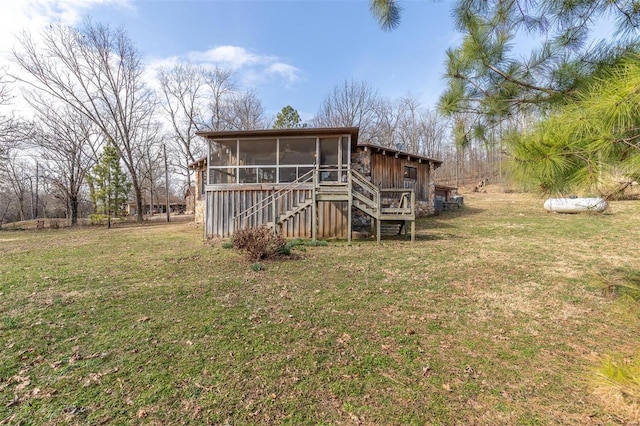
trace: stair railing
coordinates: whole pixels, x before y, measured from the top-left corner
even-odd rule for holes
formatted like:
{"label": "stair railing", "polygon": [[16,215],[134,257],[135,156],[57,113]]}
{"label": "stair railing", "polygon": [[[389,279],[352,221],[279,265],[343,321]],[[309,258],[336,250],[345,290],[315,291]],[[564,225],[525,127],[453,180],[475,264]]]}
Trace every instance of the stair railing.
{"label": "stair railing", "polygon": [[[380,189],[366,179],[363,175],[353,169],[351,173],[353,185],[353,189],[352,193],[355,200],[357,200],[369,208],[370,211],[365,212],[373,216],[377,219],[379,218],[381,204]],[[361,208],[357,204],[356,207]]]}
{"label": "stair railing", "polygon": [[276,205],[279,200],[293,191],[312,181],[314,174],[314,168],[304,174],[294,181],[289,183],[275,191],[270,195],[264,198],[259,202],[251,206],[237,214],[233,218],[235,229],[240,229],[241,225],[246,226],[250,219],[270,207],[272,209],[274,232],[277,224],[277,219],[275,215]]}
{"label": "stair railing", "polygon": [[390,197],[387,197],[398,201],[387,207],[382,207],[381,211],[383,215],[406,216],[407,220],[411,220],[415,219],[415,211],[414,207],[415,203],[415,192],[413,188],[407,189],[390,188],[386,189],[380,189],[381,195],[388,194],[394,194]]}

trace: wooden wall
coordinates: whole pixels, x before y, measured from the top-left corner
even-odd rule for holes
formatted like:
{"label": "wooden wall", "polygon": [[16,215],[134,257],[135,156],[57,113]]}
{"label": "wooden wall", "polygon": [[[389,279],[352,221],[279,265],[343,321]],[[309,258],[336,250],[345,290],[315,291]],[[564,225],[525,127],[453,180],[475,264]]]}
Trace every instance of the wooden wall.
{"label": "wooden wall", "polygon": [[[260,205],[262,200],[272,195],[274,190],[272,185],[266,186],[257,185],[249,187],[245,186],[239,187],[233,187],[209,189],[206,194],[206,207],[205,234],[206,238],[229,238],[235,230],[234,218],[241,212],[253,205]],[[320,202],[318,216],[318,238],[347,238],[348,228],[348,219],[347,215],[348,203],[344,202]],[[302,212],[286,220],[280,229],[284,238],[312,238],[312,206]],[[276,208],[276,215],[280,215],[302,203],[305,198],[311,198],[311,188],[292,191],[278,201]],[[248,227],[257,227],[273,221],[273,211],[269,205],[246,221]]]}
{"label": "wooden wall", "polygon": [[392,154],[388,155],[384,155],[380,153],[371,153],[371,181],[377,186],[384,188],[406,188],[406,182],[404,178],[404,166],[416,167],[417,171],[417,179],[415,188],[416,198],[417,201],[429,201],[429,173],[430,166],[428,162],[421,163],[414,161],[409,161],[408,159],[396,158]]}

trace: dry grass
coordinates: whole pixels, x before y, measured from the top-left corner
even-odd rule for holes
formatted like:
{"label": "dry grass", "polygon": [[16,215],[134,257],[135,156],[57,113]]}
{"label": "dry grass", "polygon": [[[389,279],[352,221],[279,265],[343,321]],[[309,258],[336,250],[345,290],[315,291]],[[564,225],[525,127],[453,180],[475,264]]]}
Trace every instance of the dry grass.
{"label": "dry grass", "polygon": [[594,276],[618,270],[640,271],[637,248],[640,201],[615,202],[605,215],[561,215],[544,213],[541,200],[522,194],[499,192],[490,185],[488,194],[464,193],[466,208],[419,221],[416,243],[400,239],[384,240],[380,246],[370,241],[332,242],[326,247],[305,247],[296,260],[268,262],[257,272],[240,252],[201,242],[201,228],[185,223],[121,229],[67,229],[0,233],[0,333],[3,349],[0,359],[0,422],[31,424],[379,424],[488,425],[531,424],[603,425],[636,422],[637,411],[594,381],[596,368],[611,356],[633,356],[638,348],[638,307],[622,306],[594,283]]}

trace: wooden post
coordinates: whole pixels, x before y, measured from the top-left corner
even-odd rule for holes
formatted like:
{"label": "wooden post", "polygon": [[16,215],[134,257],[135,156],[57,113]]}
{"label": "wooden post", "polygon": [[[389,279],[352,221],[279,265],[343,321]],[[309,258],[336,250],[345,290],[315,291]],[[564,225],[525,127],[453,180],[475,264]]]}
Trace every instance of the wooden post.
{"label": "wooden post", "polygon": [[348,217],[347,216],[348,224],[348,243],[351,243],[352,237],[352,208],[353,204],[352,185],[352,173],[350,167],[347,172],[347,180],[348,202],[348,207],[347,211]]}
{"label": "wooden post", "polygon": [[272,187],[271,204],[273,229],[273,233],[277,235],[277,231],[276,231],[278,226],[276,214],[277,211],[276,206],[276,202],[275,187]]}
{"label": "wooden post", "polygon": [[317,199],[318,173],[318,168],[316,166],[313,172],[313,177],[312,200],[312,240],[317,240],[317,216],[318,212]]}
{"label": "wooden post", "polygon": [[412,211],[411,230],[411,241],[414,242],[415,240],[415,222],[416,218],[415,205],[415,191],[411,191],[411,207]]}
{"label": "wooden post", "polygon": [[377,212],[376,210],[377,215],[376,222],[376,227],[377,243],[380,244],[381,240],[381,210],[382,200],[381,193],[378,189],[377,198],[377,208],[376,206]]}

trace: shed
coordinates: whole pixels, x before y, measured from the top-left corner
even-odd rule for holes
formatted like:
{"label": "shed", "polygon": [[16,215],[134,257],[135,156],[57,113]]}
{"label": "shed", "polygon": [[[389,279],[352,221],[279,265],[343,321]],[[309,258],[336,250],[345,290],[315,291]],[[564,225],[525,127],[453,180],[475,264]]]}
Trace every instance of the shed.
{"label": "shed", "polygon": [[434,204],[435,211],[441,211],[454,203],[452,200],[452,196],[456,195],[458,189],[457,187],[443,184],[434,184],[435,195],[435,199]]}

